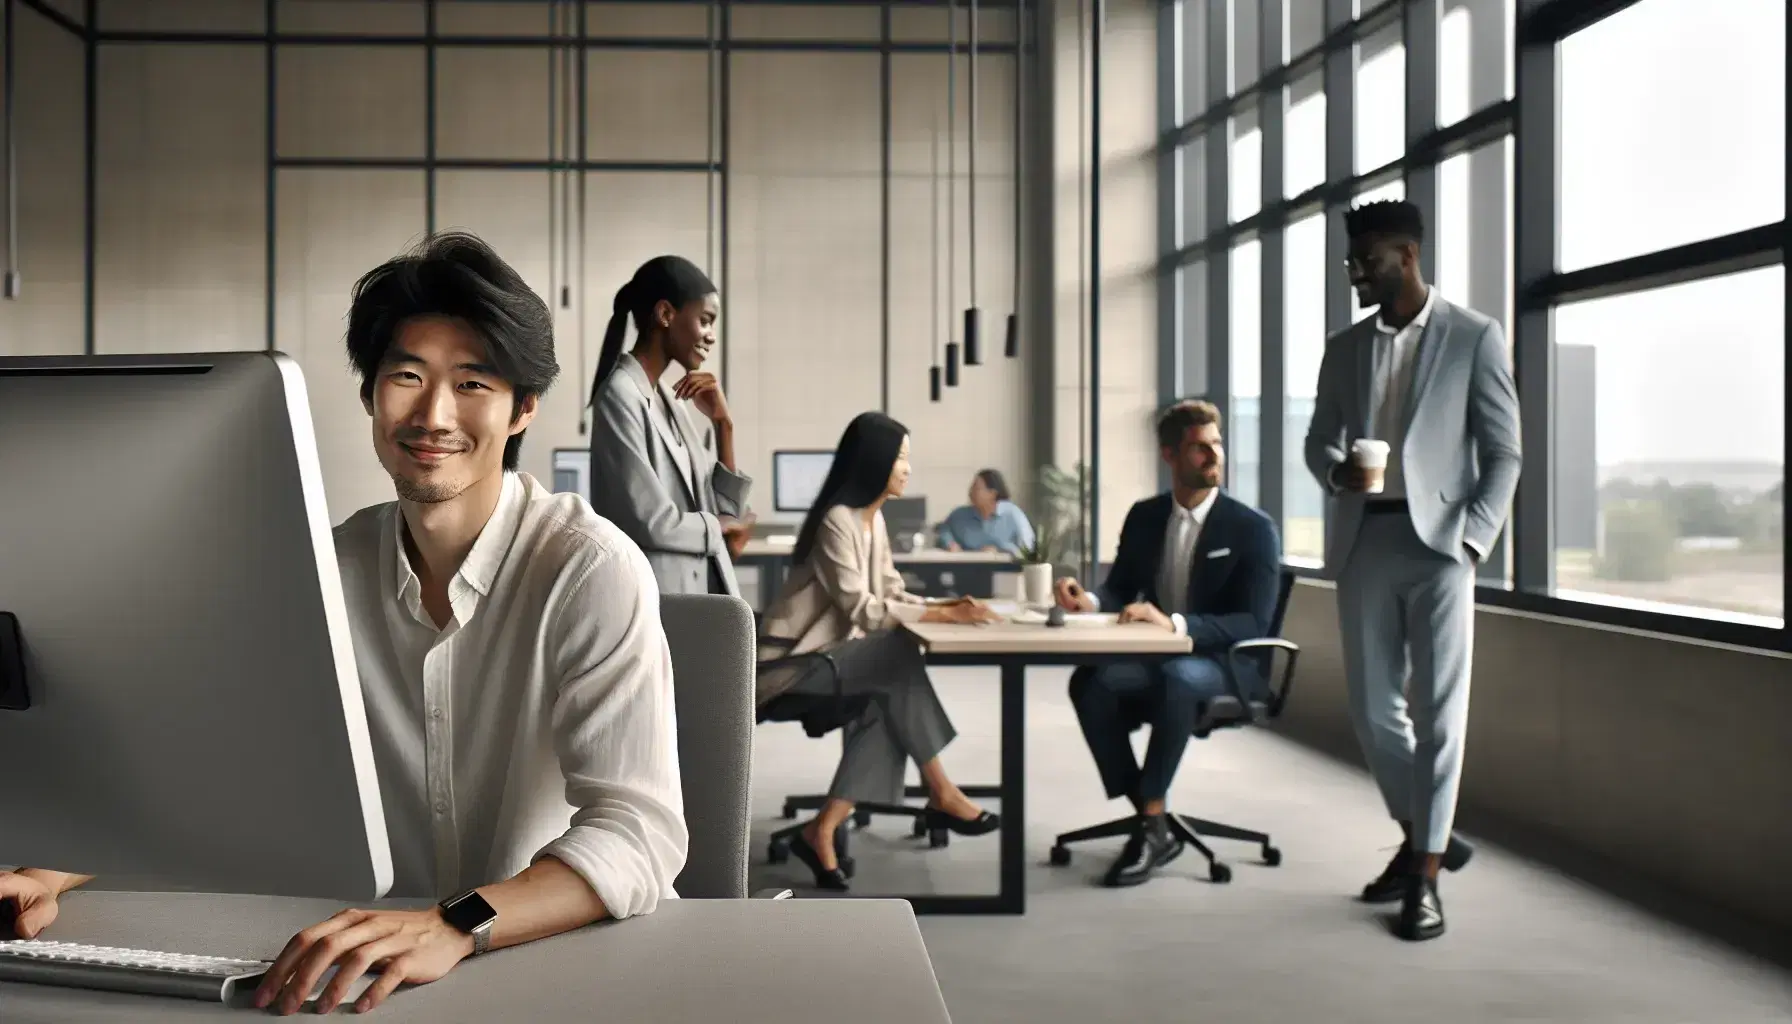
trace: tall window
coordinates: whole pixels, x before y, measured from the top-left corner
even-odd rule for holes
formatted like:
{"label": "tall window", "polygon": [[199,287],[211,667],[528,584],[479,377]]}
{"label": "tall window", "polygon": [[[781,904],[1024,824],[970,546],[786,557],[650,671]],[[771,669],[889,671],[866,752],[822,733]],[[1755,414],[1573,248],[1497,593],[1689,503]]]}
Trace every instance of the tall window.
{"label": "tall window", "polygon": [[[1555,373],[1554,572],[1557,594],[1647,608],[1666,608],[1777,625],[1784,623],[1785,287],[1783,264],[1563,304],[1552,314]],[[1580,271],[1784,221],[1786,4],[1781,0],[1643,0],[1566,39],[1560,44],[1560,267]],[[1655,70],[1668,62],[1684,70],[1664,80]]]}

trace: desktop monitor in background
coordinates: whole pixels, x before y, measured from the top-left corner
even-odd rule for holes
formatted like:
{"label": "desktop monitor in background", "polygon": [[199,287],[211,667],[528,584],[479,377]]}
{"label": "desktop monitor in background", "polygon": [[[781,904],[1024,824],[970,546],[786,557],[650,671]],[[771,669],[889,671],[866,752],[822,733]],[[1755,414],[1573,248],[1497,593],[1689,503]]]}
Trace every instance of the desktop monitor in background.
{"label": "desktop monitor in background", "polygon": [[882,508],[886,528],[894,548],[899,551],[908,552],[926,547],[929,524],[927,518],[926,501],[924,497],[887,498]]}
{"label": "desktop monitor in background", "polygon": [[785,450],[773,452],[773,485],[774,511],[781,513],[806,513],[816,499],[831,467],[834,453],[830,450]]}
{"label": "desktop monitor in background", "polygon": [[0,358],[0,614],[20,657],[0,657],[0,774],[0,862],[91,874],[106,888],[183,889],[364,901],[384,895],[393,877],[384,819],[305,388],[296,364],[279,353],[253,352],[216,355]]}

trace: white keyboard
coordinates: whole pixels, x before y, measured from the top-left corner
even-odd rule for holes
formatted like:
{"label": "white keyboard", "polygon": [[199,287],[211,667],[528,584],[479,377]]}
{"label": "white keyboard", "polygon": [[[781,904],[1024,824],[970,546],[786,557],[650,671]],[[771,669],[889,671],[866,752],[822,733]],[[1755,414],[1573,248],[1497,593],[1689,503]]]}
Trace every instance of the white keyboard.
{"label": "white keyboard", "polygon": [[272,964],[267,961],[90,945],[44,940],[0,940],[0,980],[227,1002],[238,988],[258,980]]}

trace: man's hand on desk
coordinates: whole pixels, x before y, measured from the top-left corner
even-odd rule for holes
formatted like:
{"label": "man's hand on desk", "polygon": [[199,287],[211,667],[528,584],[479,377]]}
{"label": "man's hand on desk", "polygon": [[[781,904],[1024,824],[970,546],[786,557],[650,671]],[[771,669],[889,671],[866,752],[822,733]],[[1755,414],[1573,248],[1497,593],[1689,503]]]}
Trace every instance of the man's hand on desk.
{"label": "man's hand on desk", "polygon": [[356,1003],[355,1012],[363,1012],[381,1004],[401,983],[422,984],[438,980],[474,951],[474,938],[448,924],[436,908],[420,911],[347,909],[295,935],[279,955],[256,991],[255,1006],[286,1014],[296,1012],[330,965],[338,965],[337,972],[316,1003],[319,1014],[333,1011],[358,977],[377,967],[383,972]]}
{"label": "man's hand on desk", "polygon": [[0,871],[0,939],[35,938],[57,918],[59,911],[58,890],[30,873]]}
{"label": "man's hand on desk", "polygon": [[1087,613],[1096,611],[1097,606],[1095,601],[1073,577],[1064,577],[1055,581],[1054,592],[1058,605],[1066,611]]}
{"label": "man's hand on desk", "polygon": [[1141,622],[1158,626],[1168,631],[1173,631],[1175,627],[1169,615],[1149,602],[1137,602],[1127,606],[1118,614],[1117,621],[1121,623]]}

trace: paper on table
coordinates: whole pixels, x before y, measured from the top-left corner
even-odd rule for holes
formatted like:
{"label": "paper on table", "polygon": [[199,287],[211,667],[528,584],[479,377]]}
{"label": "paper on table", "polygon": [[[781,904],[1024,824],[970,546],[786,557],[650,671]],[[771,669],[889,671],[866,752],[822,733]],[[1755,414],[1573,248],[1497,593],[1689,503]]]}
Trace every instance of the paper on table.
{"label": "paper on table", "polygon": [[1065,626],[1070,627],[1100,627],[1116,625],[1118,621],[1118,615],[1114,613],[1097,613],[1070,613],[1065,616]]}

